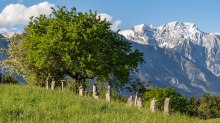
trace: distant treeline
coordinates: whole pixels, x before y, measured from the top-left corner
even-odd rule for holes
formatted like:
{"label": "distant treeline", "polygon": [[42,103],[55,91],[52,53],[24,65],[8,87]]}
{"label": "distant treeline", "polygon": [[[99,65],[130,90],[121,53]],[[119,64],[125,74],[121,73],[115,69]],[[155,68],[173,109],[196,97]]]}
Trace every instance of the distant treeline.
{"label": "distant treeline", "polygon": [[185,113],[190,116],[202,118],[200,119],[220,118],[220,97],[215,95],[210,96],[210,95],[207,91],[206,95],[204,94],[202,94],[202,99],[196,98],[192,95],[188,100],[186,97],[186,95],[178,94],[175,90],[175,89],[167,87],[168,88],[164,88],[150,87],[143,95],[143,100],[146,105],[149,105],[149,101],[153,99],[154,98],[156,98],[157,102],[157,107],[159,110],[163,110],[164,106],[164,102],[165,98],[171,98],[171,111],[175,112],[175,111],[183,113]]}
{"label": "distant treeline", "polygon": [[3,84],[9,83],[12,84],[17,84],[19,81],[11,76],[10,74],[6,75],[5,75],[1,73],[0,74],[0,83]]}

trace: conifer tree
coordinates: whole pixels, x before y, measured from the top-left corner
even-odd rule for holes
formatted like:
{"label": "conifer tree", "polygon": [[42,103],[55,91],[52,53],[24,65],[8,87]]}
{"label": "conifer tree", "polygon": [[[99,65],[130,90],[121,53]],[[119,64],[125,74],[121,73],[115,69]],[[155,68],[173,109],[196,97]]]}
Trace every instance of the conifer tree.
{"label": "conifer tree", "polygon": [[188,112],[192,117],[194,114],[194,109],[196,106],[196,99],[193,95],[189,98],[188,102],[189,106],[189,110]]}

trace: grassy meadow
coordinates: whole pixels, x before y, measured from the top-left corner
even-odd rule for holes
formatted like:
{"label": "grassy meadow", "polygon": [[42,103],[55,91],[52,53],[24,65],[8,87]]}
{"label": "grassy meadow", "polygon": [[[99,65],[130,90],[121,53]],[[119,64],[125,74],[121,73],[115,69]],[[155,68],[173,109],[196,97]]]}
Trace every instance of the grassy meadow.
{"label": "grassy meadow", "polygon": [[[0,123],[11,122],[29,122],[39,123],[37,122],[46,123],[54,123],[52,122],[60,123],[64,122],[66,123],[70,122],[95,123],[150,123],[195,123],[204,122],[198,118],[187,117],[189,116],[177,113],[173,113],[169,116],[164,115],[162,111],[158,111],[155,113],[151,113],[149,110],[149,104],[143,108],[133,107],[129,107],[124,103],[120,103],[116,101],[106,102],[105,100],[101,99],[96,100],[91,97],[80,97],[79,95],[72,92],[67,89],[63,92],[59,89],[53,90],[46,90],[45,88],[29,86],[30,85],[20,85],[0,84]],[[206,120],[205,122],[220,122],[220,120],[216,119]]]}

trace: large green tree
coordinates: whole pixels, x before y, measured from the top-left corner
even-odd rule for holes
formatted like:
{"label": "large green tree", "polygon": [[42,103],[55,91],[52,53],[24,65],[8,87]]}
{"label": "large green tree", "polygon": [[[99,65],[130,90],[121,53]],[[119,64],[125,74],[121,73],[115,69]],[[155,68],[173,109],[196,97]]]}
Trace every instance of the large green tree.
{"label": "large green tree", "polygon": [[52,6],[51,8],[53,11],[49,18],[44,15],[40,15],[40,17],[30,17],[30,22],[24,29],[25,36],[22,35],[22,42],[20,46],[25,55],[23,60],[25,63],[21,69],[25,66],[27,71],[32,71],[30,74],[37,78],[36,74],[45,79],[46,76],[58,77],[62,78],[66,75],[71,77],[74,81],[75,88],[83,79],[92,79],[96,77],[100,79],[104,82],[115,78],[120,86],[130,81],[130,72],[138,71],[138,64],[144,62],[143,53],[140,53],[137,48],[134,52],[131,52],[131,44],[120,36],[117,32],[114,32],[110,30],[111,23],[105,20],[102,20],[98,17],[96,12],[93,14],[90,9],[89,13],[76,12],[75,7],[71,8],[71,11],[67,11],[64,5],[61,9],[58,5],[59,10],[57,12]]}

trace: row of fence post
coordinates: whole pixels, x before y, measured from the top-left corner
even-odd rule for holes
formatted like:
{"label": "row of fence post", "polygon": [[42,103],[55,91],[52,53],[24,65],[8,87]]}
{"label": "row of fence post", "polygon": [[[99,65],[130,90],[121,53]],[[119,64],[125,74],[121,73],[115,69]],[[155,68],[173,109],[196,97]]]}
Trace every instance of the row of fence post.
{"label": "row of fence post", "polygon": [[[164,113],[166,114],[170,114],[171,108],[171,102],[170,98],[166,98],[164,104]],[[157,98],[153,98],[153,100],[151,100],[150,106],[150,110],[151,112],[155,112],[157,108],[156,99]],[[111,101],[111,89],[110,85],[107,85],[106,88],[106,101]],[[87,98],[88,96],[88,91],[85,91],[82,85],[81,87],[80,85],[79,90],[79,96],[84,96],[84,94]],[[93,86],[93,96],[96,100],[97,98],[98,100],[99,94],[97,90],[97,86],[95,83]],[[130,106],[134,106],[134,100],[133,96],[130,96],[127,102],[127,105]],[[143,102],[141,98],[142,97],[138,97],[137,104],[136,106],[141,108],[142,106],[143,108]],[[55,86],[55,82],[53,78],[51,85],[51,90],[54,90]],[[46,83],[46,89],[50,88],[49,87],[49,78],[47,78]],[[65,80],[60,80],[62,84],[62,90],[63,92],[63,88]]]}

